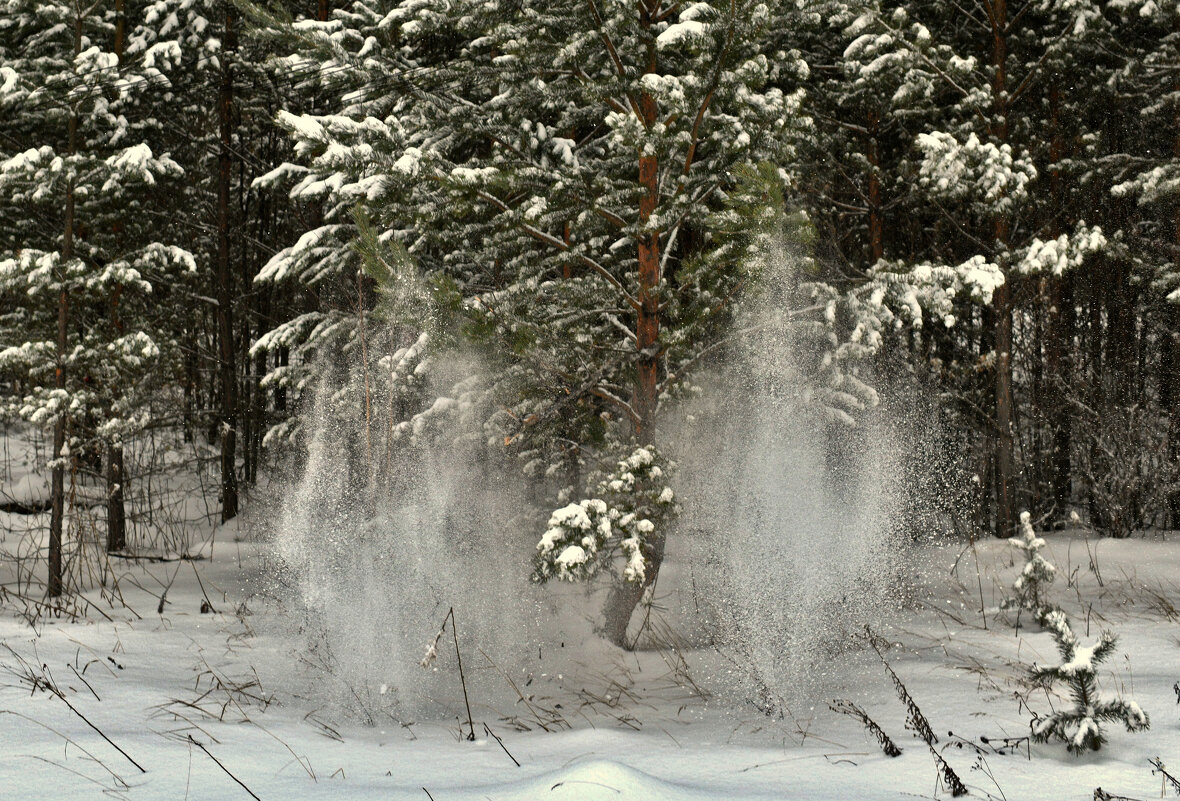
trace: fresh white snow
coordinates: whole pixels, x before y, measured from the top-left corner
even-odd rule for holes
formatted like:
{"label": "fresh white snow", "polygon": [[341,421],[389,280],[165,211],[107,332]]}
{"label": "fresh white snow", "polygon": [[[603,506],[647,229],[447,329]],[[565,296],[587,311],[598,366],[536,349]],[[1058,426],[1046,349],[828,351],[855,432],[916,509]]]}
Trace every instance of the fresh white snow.
{"label": "fresh white snow", "polygon": [[[97,588],[86,595],[95,608],[83,618],[41,616],[32,627],[7,603],[0,627],[0,792],[3,799],[249,799],[249,795],[215,760],[265,801],[323,798],[435,801],[598,799],[888,799],[944,797],[929,752],[905,728],[905,713],[875,656],[850,641],[835,646],[810,698],[780,687],[786,704],[769,717],[734,695],[733,664],[701,643],[625,654],[588,635],[586,617],[598,604],[582,588],[562,584],[568,641],[537,643],[539,659],[513,681],[522,694],[516,701],[471,697],[476,740],[470,743],[459,682],[437,700],[445,712],[434,719],[351,719],[317,692],[317,684],[333,681],[282,621],[282,605],[266,589],[267,547],[253,536],[264,522],[256,510],[179,561],[120,563],[117,574],[125,605],[108,602]],[[978,798],[1088,800],[1096,787],[1135,798],[1159,797],[1147,758],[1180,764],[1180,714],[1171,687],[1180,677],[1180,543],[1173,537],[1117,541],[1048,533],[1044,552],[1067,578],[1051,589],[1086,643],[1107,626],[1119,634],[1119,651],[1099,673],[1103,690],[1133,700],[1151,715],[1152,730],[1135,736],[1107,725],[1108,743],[1098,754],[1070,757],[1061,744],[998,748],[1002,738],[1027,736],[1032,711],[1046,712],[1064,700],[1022,685],[1028,665],[1056,658],[1051,636],[1033,627],[1016,630],[999,618],[998,604],[1019,568],[1007,541],[978,542],[973,556],[960,542],[911,554],[916,580],[901,610],[873,623],[895,646],[886,654],[940,738],[941,753]],[[826,708],[830,698],[854,699],[899,744],[904,754],[889,760],[859,724]],[[661,575],[666,622],[689,632],[692,622],[679,617],[687,574],[674,551]],[[432,671],[455,672],[450,631],[436,642]],[[478,654],[463,653],[468,671],[488,673]],[[37,676],[53,682],[65,698],[32,687]],[[412,692],[374,679],[372,693]],[[110,739],[109,743],[68,707],[66,701]],[[216,612],[199,611],[207,597]],[[434,630],[421,632],[425,650]]]}

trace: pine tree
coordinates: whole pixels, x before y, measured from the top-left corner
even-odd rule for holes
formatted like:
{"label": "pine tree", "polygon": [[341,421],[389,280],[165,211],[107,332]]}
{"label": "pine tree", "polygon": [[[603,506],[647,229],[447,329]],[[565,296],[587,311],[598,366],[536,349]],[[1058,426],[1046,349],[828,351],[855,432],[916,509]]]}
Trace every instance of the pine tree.
{"label": "pine tree", "polygon": [[185,397],[185,435],[188,440],[202,426],[221,453],[222,517],[232,517],[241,487],[256,481],[264,434],[275,418],[285,419],[290,409],[284,384],[263,385],[268,356],[281,363],[289,359],[288,349],[250,351],[253,343],[280,320],[296,314],[307,306],[307,298],[293,298],[286,288],[253,282],[273,252],[272,242],[287,240],[305,228],[305,209],[256,180],[291,158],[291,143],[274,121],[281,105],[313,104],[315,79],[310,70],[271,63],[272,43],[255,35],[225,0],[156,0],[137,10],[137,24],[128,44],[129,56],[167,47],[177,64],[166,86],[157,85],[153,119],[190,178],[170,200],[168,212],[186,220],[181,234],[197,259],[198,273],[184,289],[201,301],[176,310],[175,334],[183,339],[187,354],[180,364]]}
{"label": "pine tree", "polygon": [[1088,46],[1104,27],[1099,7],[1088,3],[1025,9],[1010,18],[1005,0],[985,0],[976,13],[964,15],[961,10],[938,2],[921,2],[866,12],[847,31],[855,38],[847,53],[868,81],[882,72],[901,78],[892,97],[896,118],[923,117],[926,128],[913,139],[917,190],[930,206],[928,219],[936,236],[921,235],[920,241],[935,245],[930,261],[935,264],[985,267],[998,275],[975,345],[991,371],[991,429],[994,433],[989,460],[992,466],[997,536],[1010,537],[1015,528],[1017,434],[1012,361],[1021,342],[1015,338],[1024,320],[1019,304],[1032,281],[1060,277],[1110,248],[1110,239],[1080,213],[1065,219],[1046,208],[1034,187],[1043,170],[1037,166],[1045,153],[1041,115],[1053,104],[1041,102],[1050,94],[1054,69]]}
{"label": "pine tree", "polygon": [[[574,581],[592,578],[601,570],[619,570],[615,578],[636,586],[647,584],[647,571],[661,562],[665,538],[656,536],[656,531],[665,531],[677,513],[674,491],[668,485],[674,465],[662,458],[653,446],[638,448],[598,483],[596,497],[572,503],[551,513],[545,534],[538,543],[533,578],[540,583],[555,578]],[[620,606],[609,606],[605,611],[605,635],[613,642],[620,643],[624,641],[633,606],[625,596],[615,595]]]}
{"label": "pine tree", "polygon": [[1033,719],[1032,736],[1036,742],[1063,741],[1070,752],[1079,755],[1089,750],[1096,752],[1106,740],[1101,723],[1121,722],[1130,733],[1149,729],[1149,718],[1136,702],[1119,699],[1101,699],[1096,680],[1096,666],[1113,654],[1118,639],[1110,632],[1103,632],[1093,646],[1081,646],[1066,617],[1060,610],[1053,610],[1044,617],[1043,624],[1053,636],[1063,663],[1053,667],[1033,666],[1031,679],[1047,687],[1061,681],[1068,685],[1073,707],[1056,711],[1044,717]]}
{"label": "pine tree", "polygon": [[[766,86],[770,61],[756,49],[770,17],[758,4],[697,3],[679,10],[642,2],[636,9],[570,2],[527,4],[506,11],[472,3],[467,12],[441,15],[416,3],[390,4],[362,19],[343,14],[315,31],[329,58],[351,66],[364,85],[352,96],[366,98],[340,115],[284,117],[311,169],[294,192],[328,191],[335,224],[356,200],[364,200],[377,227],[401,239],[426,273],[453,281],[473,322],[472,336],[507,357],[488,389],[506,410],[490,422],[530,473],[572,477],[598,459],[583,444],[598,442],[606,454],[654,442],[660,404],[709,342],[687,334],[741,288],[741,267],[708,258],[706,220],[732,185],[734,167],[763,160],[786,162],[800,97]],[[365,39],[343,25],[369,25],[386,19],[380,35]],[[273,271],[291,269],[298,254],[289,253]],[[653,560],[638,591],[655,577],[659,564]],[[363,60],[347,51],[366,41]]]}
{"label": "pine tree", "polygon": [[[1130,254],[1136,266],[1135,280],[1147,287],[1139,314],[1160,344],[1157,379],[1159,408],[1167,419],[1168,459],[1174,463],[1180,455],[1180,255],[1180,106],[1180,84],[1174,68],[1180,55],[1180,34],[1176,29],[1177,3],[1132,1],[1113,4],[1118,35],[1111,35],[1109,45],[1120,57],[1103,71],[1114,97],[1128,112],[1115,128],[1129,131],[1112,157],[1111,194],[1117,199],[1134,199],[1137,213],[1125,228]],[[1180,490],[1172,486],[1166,506],[1173,526],[1180,524]]]}
{"label": "pine tree", "polygon": [[1045,589],[1055,578],[1056,568],[1041,556],[1039,552],[1045,545],[1044,538],[1038,537],[1032,526],[1030,513],[1024,510],[1020,516],[1021,536],[1010,538],[1009,543],[1025,555],[1025,563],[1020,574],[1013,583],[1013,595],[1002,602],[1001,608],[1006,610],[1029,611],[1037,623],[1043,625],[1046,617],[1049,613],[1059,610],[1056,606],[1049,604],[1045,597]]}
{"label": "pine tree", "polygon": [[[154,151],[135,124],[136,97],[168,63],[168,51],[151,50],[136,65],[121,64],[119,53],[105,48],[122,45],[123,23],[115,9],[58,4],[12,2],[4,21],[6,41],[13,43],[0,99],[6,110],[4,161],[0,165],[4,220],[18,218],[0,243],[0,291],[29,298],[21,330],[6,332],[5,339],[25,342],[0,352],[2,368],[21,376],[28,391],[17,403],[20,415],[37,424],[54,424],[48,591],[52,597],[63,592],[62,551],[66,467],[95,469],[107,452],[109,496],[122,490],[120,445],[124,435],[146,422],[135,404],[136,393],[122,390],[141,382],[160,353],[144,318],[128,327],[117,306],[154,290],[148,276],[164,276],[193,269],[192,255],[170,243],[153,241],[152,230],[126,222],[159,182],[180,176],[183,170],[166,152]],[[121,533],[117,507],[112,515],[116,539]]]}

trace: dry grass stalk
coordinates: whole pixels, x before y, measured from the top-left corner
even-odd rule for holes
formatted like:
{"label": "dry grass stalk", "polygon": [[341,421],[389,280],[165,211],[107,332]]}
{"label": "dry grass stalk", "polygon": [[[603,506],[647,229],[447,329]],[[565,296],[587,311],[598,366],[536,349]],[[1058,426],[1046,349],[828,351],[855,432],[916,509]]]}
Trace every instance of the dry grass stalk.
{"label": "dry grass stalk", "polygon": [[873,721],[865,711],[853,702],[849,700],[836,699],[828,703],[829,708],[834,712],[851,717],[859,721],[877,740],[886,756],[891,757],[901,756],[901,750],[875,721]]}

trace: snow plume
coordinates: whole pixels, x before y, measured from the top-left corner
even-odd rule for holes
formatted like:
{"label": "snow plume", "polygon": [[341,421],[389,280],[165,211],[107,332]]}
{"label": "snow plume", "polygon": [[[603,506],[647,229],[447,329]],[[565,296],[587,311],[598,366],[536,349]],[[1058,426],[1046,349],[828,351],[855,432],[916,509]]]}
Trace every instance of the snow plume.
{"label": "snow plume", "polygon": [[855,362],[839,364],[839,330],[826,321],[782,311],[813,306],[814,291],[793,281],[799,262],[785,247],[768,259],[760,290],[736,320],[737,344],[719,364],[714,381],[704,381],[699,400],[689,407],[674,455],[680,465],[678,494],[685,508],[681,517],[692,588],[686,595],[690,619],[701,621],[703,640],[716,644],[740,669],[733,691],[768,710],[823,691],[843,676],[839,656],[851,636],[879,617],[900,552],[889,523],[896,501],[896,450],[876,410],[876,394],[857,378]]}
{"label": "snow plume", "polygon": [[[431,350],[426,337],[402,336],[400,347],[385,344],[369,330],[371,434],[366,430],[363,364],[360,351],[325,355],[337,370],[327,370],[307,426],[307,460],[301,477],[285,492],[286,506],[274,537],[280,629],[298,635],[285,680],[294,692],[310,694],[315,702],[381,726],[418,717],[453,718],[463,707],[451,629],[435,637],[452,606],[471,702],[507,710],[516,697],[499,704],[509,687],[488,659],[508,672],[520,663],[518,650],[536,650],[536,592],[526,580],[532,545],[530,526],[513,520],[523,505],[506,486],[473,424],[481,398],[476,360]],[[424,669],[423,655],[434,640],[435,657]]]}

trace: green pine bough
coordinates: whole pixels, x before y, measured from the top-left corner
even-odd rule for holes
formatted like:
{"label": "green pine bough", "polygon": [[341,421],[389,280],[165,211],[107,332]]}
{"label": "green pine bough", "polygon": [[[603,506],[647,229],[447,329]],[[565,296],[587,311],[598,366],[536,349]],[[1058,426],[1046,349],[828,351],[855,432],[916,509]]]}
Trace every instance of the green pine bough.
{"label": "green pine bough", "polygon": [[1030,513],[1025,511],[1020,514],[1021,535],[1009,539],[1010,544],[1024,553],[1026,561],[1021,573],[1012,584],[1013,594],[1001,603],[1001,609],[1008,611],[1016,610],[1018,622],[1021,611],[1029,611],[1037,623],[1043,626],[1046,616],[1053,611],[1058,611],[1056,606],[1048,603],[1045,599],[1046,588],[1056,577],[1056,568],[1038,553],[1045,544],[1045,540],[1037,535],[1031,523]]}
{"label": "green pine bough", "polygon": [[1069,752],[1079,755],[1087,751],[1097,751],[1106,741],[1102,723],[1121,723],[1130,733],[1149,729],[1149,716],[1135,702],[1100,697],[1097,681],[1097,667],[1113,653],[1117,644],[1117,636],[1105,630],[1094,645],[1081,646],[1064,613],[1055,609],[1045,616],[1042,625],[1054,636],[1062,663],[1054,667],[1032,666],[1032,680],[1046,688],[1058,683],[1067,684],[1073,705],[1033,719],[1031,735],[1034,741],[1042,743],[1053,741],[1065,742]]}

